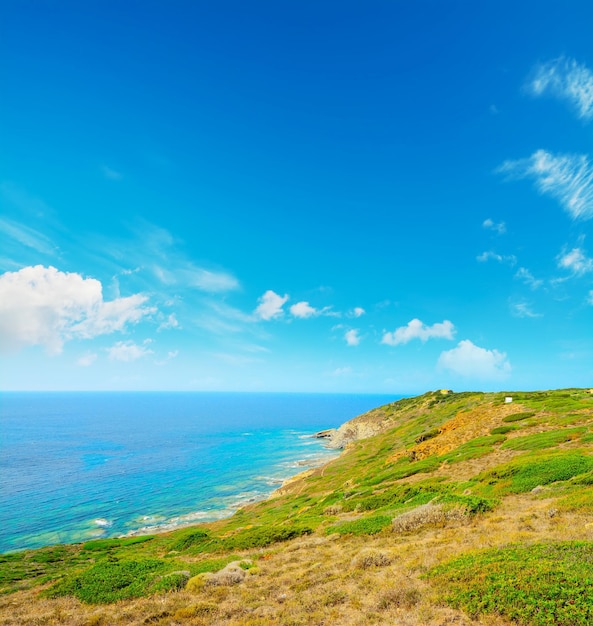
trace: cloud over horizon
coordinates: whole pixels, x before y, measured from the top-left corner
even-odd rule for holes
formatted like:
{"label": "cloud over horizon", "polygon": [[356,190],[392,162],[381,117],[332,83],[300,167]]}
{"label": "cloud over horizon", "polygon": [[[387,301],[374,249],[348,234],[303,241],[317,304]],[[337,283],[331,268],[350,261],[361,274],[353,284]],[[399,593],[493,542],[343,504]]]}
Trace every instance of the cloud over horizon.
{"label": "cloud over horizon", "polygon": [[465,377],[490,380],[500,380],[508,377],[511,372],[511,366],[506,354],[495,350],[489,350],[475,345],[469,340],[462,340],[455,348],[442,352],[438,360],[437,366]]}
{"label": "cloud over horizon", "polygon": [[134,324],[155,311],[153,307],[144,306],[149,298],[141,294],[107,301],[103,300],[101,281],[91,278],[83,278],[80,274],[62,272],[51,266],[47,267],[39,265],[26,267],[16,272],[6,272],[0,276],[0,351],[5,352],[15,351],[28,345],[43,345],[49,354],[57,354],[62,351],[64,343],[74,338],[86,339],[123,330],[127,325]]}

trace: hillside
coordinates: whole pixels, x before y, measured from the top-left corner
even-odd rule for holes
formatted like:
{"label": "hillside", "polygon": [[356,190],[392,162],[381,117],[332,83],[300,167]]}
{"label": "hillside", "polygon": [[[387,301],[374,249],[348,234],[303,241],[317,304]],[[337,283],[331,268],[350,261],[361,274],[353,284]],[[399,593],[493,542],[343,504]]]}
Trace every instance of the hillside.
{"label": "hillside", "polygon": [[323,467],[307,471],[286,484],[269,499],[239,510],[232,518],[159,535],[93,541],[0,555],[0,624],[62,624],[81,626],[121,624],[208,625],[400,624],[406,626],[484,625],[502,626],[511,624],[573,626],[593,624],[593,596],[589,593],[593,574],[593,392],[581,388],[523,393],[429,393],[380,407],[345,424],[327,441],[344,449],[340,456]]}

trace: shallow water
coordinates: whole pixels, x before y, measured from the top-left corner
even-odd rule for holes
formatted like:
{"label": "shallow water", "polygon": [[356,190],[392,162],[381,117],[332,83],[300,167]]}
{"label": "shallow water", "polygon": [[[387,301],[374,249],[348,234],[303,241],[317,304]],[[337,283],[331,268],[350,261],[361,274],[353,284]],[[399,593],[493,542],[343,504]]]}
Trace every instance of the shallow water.
{"label": "shallow water", "polygon": [[289,477],[337,454],[323,447],[323,441],[309,437],[317,430],[335,427],[365,411],[394,400],[395,396],[326,394],[157,393],[3,393],[0,408],[0,552],[140,532],[164,530],[199,521],[209,521],[230,515],[240,506],[266,497]]}

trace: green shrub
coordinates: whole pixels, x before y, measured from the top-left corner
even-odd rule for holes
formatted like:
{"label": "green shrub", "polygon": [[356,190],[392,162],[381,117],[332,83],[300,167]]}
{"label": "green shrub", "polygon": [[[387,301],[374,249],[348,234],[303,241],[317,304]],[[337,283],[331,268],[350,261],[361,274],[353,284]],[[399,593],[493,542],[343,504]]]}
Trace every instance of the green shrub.
{"label": "green shrub", "polygon": [[475,618],[483,614],[495,614],[502,615],[512,621],[531,626],[587,626],[593,623],[593,597],[590,592],[593,579],[593,544],[589,542],[563,542],[553,544],[521,545],[469,554],[439,566],[429,572],[429,578],[443,590],[444,600],[454,607],[462,609]]}
{"label": "green shrub", "polygon": [[418,444],[424,441],[428,440],[437,436],[440,434],[440,428],[434,428],[430,430],[423,433],[417,437],[415,439],[415,443]]}
{"label": "green shrub", "polygon": [[499,426],[501,427],[497,427],[493,428],[490,432],[492,435],[503,434],[516,430],[518,428],[515,426]]}
{"label": "green shrub", "polygon": [[198,544],[201,544],[210,539],[209,533],[199,530],[191,529],[193,530],[186,531],[176,535],[176,540],[171,546],[170,550],[180,551],[184,551]]}
{"label": "green shrub", "polygon": [[337,534],[371,535],[379,533],[384,528],[391,524],[391,517],[378,515],[376,516],[365,517],[354,521],[344,523],[331,527],[326,530],[326,534],[339,533]]}
{"label": "green shrub", "polygon": [[514,438],[503,444],[501,448],[515,450],[538,450],[553,447],[570,440],[576,439],[586,432],[586,428],[583,427],[579,428],[574,428],[557,430],[542,432]]}
{"label": "green shrub", "polygon": [[488,512],[494,509],[497,505],[498,501],[494,499],[479,497],[480,496],[464,495],[446,494],[438,497],[435,501],[446,506],[459,506],[465,508],[470,515]]}
{"label": "green shrub", "polygon": [[64,580],[59,582],[46,593],[50,597],[55,597],[71,595],[86,603],[93,604],[113,603],[119,600],[140,597],[147,594],[156,574],[163,574],[168,565],[165,561],[154,559],[146,559],[141,561],[102,561],[81,573],[68,577]]}
{"label": "green shrub", "polygon": [[57,547],[46,548],[36,551],[31,555],[30,560],[36,563],[55,563],[64,560],[69,554],[68,550],[62,546],[55,546]]}
{"label": "green shrub", "polygon": [[223,540],[224,547],[228,549],[239,550],[244,550],[265,547],[273,543],[289,540],[313,532],[311,528],[307,527],[292,526],[288,527],[258,527],[242,531],[236,535]]}
{"label": "green shrub", "polygon": [[524,455],[508,463],[499,466],[478,476],[478,480],[484,484],[493,486],[498,493],[522,493],[527,492],[540,485],[544,485],[559,481],[564,481],[589,471],[593,469],[593,457],[576,452],[565,452],[557,453],[552,452],[545,454],[532,455],[532,454]]}
{"label": "green shrub", "polygon": [[189,575],[179,572],[174,572],[163,577],[151,586],[151,592],[162,592],[179,591],[185,587],[189,579]]}
{"label": "green shrub", "polygon": [[533,412],[520,412],[503,417],[502,420],[504,422],[514,422],[523,420],[534,416],[536,414]]}
{"label": "green shrub", "polygon": [[144,535],[146,536],[141,536],[126,538],[102,539],[94,540],[84,543],[81,550],[88,551],[102,551],[109,550],[142,543],[150,541],[154,539],[154,535]]}

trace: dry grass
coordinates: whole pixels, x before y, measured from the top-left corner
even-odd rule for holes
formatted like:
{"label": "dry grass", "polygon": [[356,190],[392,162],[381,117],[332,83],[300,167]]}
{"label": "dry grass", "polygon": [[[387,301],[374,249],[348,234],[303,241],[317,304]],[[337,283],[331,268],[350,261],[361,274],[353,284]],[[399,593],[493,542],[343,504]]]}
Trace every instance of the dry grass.
{"label": "dry grass", "polygon": [[[469,521],[463,533],[450,524],[417,523],[402,535],[388,531],[372,537],[307,537],[296,539],[283,546],[257,552],[257,567],[242,572],[242,580],[232,585],[201,585],[193,592],[187,590],[99,607],[85,605],[72,598],[42,599],[36,590],[22,591],[12,595],[0,597],[0,622],[6,626],[39,625],[96,626],[156,624],[163,626],[195,626],[206,625],[235,626],[335,624],[339,625],[394,624],[409,626],[479,626],[506,626],[511,623],[495,617],[472,620],[460,612],[440,605],[433,591],[422,576],[430,567],[466,551],[504,545],[518,541],[534,542],[543,539],[592,539],[593,530],[586,527],[584,516],[568,513],[549,515],[554,500],[528,494],[508,497],[495,512]],[[435,511],[429,511],[428,519],[434,519]],[[427,519],[425,511],[418,519]]]}

